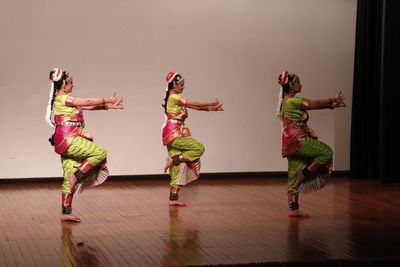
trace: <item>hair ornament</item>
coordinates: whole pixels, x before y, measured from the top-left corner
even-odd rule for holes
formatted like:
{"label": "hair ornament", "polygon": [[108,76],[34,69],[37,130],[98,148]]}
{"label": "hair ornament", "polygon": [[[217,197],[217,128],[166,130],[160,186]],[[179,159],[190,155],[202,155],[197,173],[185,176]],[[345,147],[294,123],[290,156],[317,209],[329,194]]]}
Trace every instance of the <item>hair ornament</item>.
{"label": "hair ornament", "polygon": [[281,73],[278,79],[278,82],[281,86],[287,84],[288,82],[289,75],[288,71],[283,71],[282,74]]}
{"label": "hair ornament", "polygon": [[51,72],[52,73],[50,77],[50,79],[54,82],[55,82],[59,81],[62,77],[63,72],[62,70],[58,68],[54,68]]}

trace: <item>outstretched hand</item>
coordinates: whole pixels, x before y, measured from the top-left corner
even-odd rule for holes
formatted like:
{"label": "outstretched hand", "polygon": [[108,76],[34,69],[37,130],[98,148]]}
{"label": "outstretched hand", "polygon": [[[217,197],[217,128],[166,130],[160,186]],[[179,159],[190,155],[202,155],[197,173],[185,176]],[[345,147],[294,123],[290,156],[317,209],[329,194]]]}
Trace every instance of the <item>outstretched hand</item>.
{"label": "outstretched hand", "polygon": [[339,92],[335,98],[334,97],[333,107],[335,108],[340,107],[344,107],[347,105],[344,102],[345,98],[341,91],[339,91]]}
{"label": "outstretched hand", "polygon": [[222,102],[221,104],[220,102],[217,97],[212,103],[211,101],[212,106],[208,109],[211,111],[222,111],[224,110],[222,106]]}
{"label": "outstretched hand", "polygon": [[213,107],[213,111],[223,111],[224,110],[222,106],[222,103],[218,104],[218,105]]}
{"label": "outstretched hand", "polygon": [[110,98],[108,100],[109,103],[114,104],[118,101],[118,98],[116,96],[116,92],[114,92]]}
{"label": "outstretched hand", "polygon": [[[115,103],[109,104],[107,106],[108,109],[124,109],[124,106],[122,105],[123,101],[123,97],[119,98],[120,99],[116,98],[118,100]],[[113,95],[115,98],[116,93],[114,93]]]}
{"label": "outstretched hand", "polygon": [[210,103],[214,106],[216,106],[220,104],[220,102],[217,97],[215,100]]}

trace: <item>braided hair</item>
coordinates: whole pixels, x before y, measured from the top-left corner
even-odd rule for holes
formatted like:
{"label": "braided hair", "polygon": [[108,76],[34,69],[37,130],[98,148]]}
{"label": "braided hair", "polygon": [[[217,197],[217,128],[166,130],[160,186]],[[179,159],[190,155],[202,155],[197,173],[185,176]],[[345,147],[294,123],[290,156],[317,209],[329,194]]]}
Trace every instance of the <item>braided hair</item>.
{"label": "braided hair", "polygon": [[51,89],[50,91],[48,104],[45,118],[51,128],[55,129],[55,125],[54,123],[51,119],[53,110],[54,99],[56,94],[61,88],[64,83],[65,85],[65,81],[69,75],[68,73],[58,68],[55,68],[50,71],[49,78],[52,82],[51,83]]}
{"label": "braided hair", "polygon": [[166,79],[167,83],[167,87],[165,91],[164,100],[164,104],[162,104],[162,106],[164,109],[165,114],[167,114],[167,102],[170,95],[170,91],[173,87],[174,85],[183,80],[183,79],[182,75],[175,72],[171,72],[167,75]]}
{"label": "braided hair", "polygon": [[291,89],[291,85],[294,85],[299,79],[299,77],[295,74],[289,74],[288,71],[284,71],[279,75],[278,80],[278,82],[280,86],[280,90],[278,100],[277,111],[277,115],[280,120],[284,119],[283,118],[283,109],[282,107],[284,96],[289,93]]}
{"label": "braided hair", "polygon": [[55,124],[52,120],[53,107],[54,101],[56,94],[61,88],[63,84],[65,84],[66,79],[70,76],[70,74],[58,68],[55,68],[50,71],[49,78],[52,82],[51,83],[51,89],[50,91],[48,104],[47,106],[45,118],[47,122],[53,130],[53,132],[52,136],[48,139],[52,146],[54,146],[54,136]]}

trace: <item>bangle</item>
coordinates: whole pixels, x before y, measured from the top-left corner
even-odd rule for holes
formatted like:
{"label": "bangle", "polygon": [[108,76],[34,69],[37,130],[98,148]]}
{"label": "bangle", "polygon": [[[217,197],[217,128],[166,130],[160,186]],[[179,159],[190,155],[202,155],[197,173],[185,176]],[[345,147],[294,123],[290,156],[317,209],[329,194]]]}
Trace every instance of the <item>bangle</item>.
{"label": "bangle", "polygon": [[106,105],[106,103],[105,98],[102,98],[102,105],[104,110],[107,110],[108,108]]}

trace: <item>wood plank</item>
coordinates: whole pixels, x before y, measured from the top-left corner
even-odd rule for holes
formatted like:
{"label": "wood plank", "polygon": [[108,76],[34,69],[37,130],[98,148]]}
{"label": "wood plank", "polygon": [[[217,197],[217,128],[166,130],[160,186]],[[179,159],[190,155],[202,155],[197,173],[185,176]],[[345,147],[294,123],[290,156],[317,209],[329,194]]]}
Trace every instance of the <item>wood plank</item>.
{"label": "wood plank", "polygon": [[256,262],[322,260],[343,258],[354,259],[373,257],[397,257],[400,244],[400,207],[396,202],[400,194],[400,187],[384,185],[375,180],[357,180],[349,178],[332,178],[327,187],[318,192],[300,196],[300,208],[313,216],[309,219],[287,218],[286,180],[281,178],[237,178],[233,179],[201,179],[183,189],[179,197],[190,206],[185,208],[168,207],[168,181],[155,180],[147,181],[111,181],[74,197],[74,214],[81,217],[82,223],[63,223],[59,222],[60,210],[60,184],[51,182],[7,184],[0,185],[0,243],[0,266],[61,266],[66,259],[75,264],[107,266],[130,266],[134,264],[142,266],[227,264]]}

